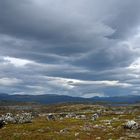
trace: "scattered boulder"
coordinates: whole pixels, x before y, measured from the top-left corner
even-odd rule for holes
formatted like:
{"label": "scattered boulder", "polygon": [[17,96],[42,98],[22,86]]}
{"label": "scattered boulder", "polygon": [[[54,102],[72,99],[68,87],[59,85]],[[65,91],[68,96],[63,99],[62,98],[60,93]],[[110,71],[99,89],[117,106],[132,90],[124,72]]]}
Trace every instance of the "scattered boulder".
{"label": "scattered boulder", "polygon": [[131,120],[127,122],[124,126],[125,130],[126,129],[136,130],[140,128],[139,124],[133,120]]}
{"label": "scattered boulder", "polygon": [[91,119],[93,120],[97,120],[98,117],[99,119],[99,117],[98,113],[94,113],[96,114],[93,114]]}
{"label": "scattered boulder", "polygon": [[56,118],[54,114],[51,113],[47,115],[47,120],[50,120],[48,121],[52,120],[56,120]]}

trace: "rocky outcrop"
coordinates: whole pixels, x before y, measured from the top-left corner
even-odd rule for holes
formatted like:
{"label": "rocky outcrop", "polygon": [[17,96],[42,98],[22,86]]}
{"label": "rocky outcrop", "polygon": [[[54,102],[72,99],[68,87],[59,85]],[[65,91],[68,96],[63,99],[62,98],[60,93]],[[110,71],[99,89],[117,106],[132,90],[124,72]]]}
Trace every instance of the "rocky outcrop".
{"label": "rocky outcrop", "polygon": [[1,116],[0,120],[4,121],[7,125],[9,123],[13,124],[17,123],[18,124],[27,123],[31,123],[32,121],[32,117],[31,113],[25,113],[13,115],[12,113],[8,113],[6,114]]}
{"label": "rocky outcrop", "polygon": [[24,123],[31,123],[32,121],[32,115],[29,113],[24,113],[20,114],[17,114],[15,118],[17,123],[23,124]]}

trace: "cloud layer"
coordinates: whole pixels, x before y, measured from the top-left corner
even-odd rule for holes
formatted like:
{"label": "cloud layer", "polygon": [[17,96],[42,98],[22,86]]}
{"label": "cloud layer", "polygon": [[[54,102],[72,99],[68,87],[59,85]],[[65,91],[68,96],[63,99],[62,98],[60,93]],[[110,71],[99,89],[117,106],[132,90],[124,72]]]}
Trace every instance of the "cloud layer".
{"label": "cloud layer", "polygon": [[74,96],[90,97],[95,96],[116,96],[132,94],[139,94],[140,60],[140,45],[140,0],[129,0],[125,1],[117,0],[108,0],[105,4],[103,0],[78,0],[74,1],[62,0],[5,0],[0,2],[0,89],[1,93],[20,94],[60,94]]}

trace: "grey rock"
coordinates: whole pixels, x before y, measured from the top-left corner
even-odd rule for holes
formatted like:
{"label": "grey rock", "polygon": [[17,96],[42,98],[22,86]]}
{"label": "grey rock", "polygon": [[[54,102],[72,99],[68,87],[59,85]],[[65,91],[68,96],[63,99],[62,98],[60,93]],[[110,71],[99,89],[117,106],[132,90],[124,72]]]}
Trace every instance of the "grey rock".
{"label": "grey rock", "polygon": [[94,113],[96,114],[93,114],[91,118],[92,120],[96,120],[98,117],[99,119],[99,117],[98,113]]}
{"label": "grey rock", "polygon": [[124,126],[125,129],[129,129],[136,130],[140,128],[139,124],[133,120],[131,120],[127,122]]}
{"label": "grey rock", "polygon": [[47,115],[47,120],[50,120],[48,121],[52,120],[56,120],[56,118],[54,114],[51,113]]}

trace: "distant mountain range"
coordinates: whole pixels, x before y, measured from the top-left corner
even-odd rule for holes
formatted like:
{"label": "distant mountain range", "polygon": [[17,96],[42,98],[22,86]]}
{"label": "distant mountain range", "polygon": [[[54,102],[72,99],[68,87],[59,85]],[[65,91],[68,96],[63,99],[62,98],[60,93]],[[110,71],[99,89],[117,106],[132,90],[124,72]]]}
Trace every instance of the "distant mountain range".
{"label": "distant mountain range", "polygon": [[140,103],[140,96],[132,96],[134,95],[124,96],[108,97],[96,97],[88,98],[74,97],[63,95],[46,94],[42,95],[14,95],[4,94],[0,94],[0,101],[9,101],[10,103],[10,101],[14,102],[12,101],[21,102],[34,102],[44,104],[49,104],[62,103],[75,102],[79,103],[77,102],[82,102],[99,103],[123,103],[127,104],[134,103]]}

